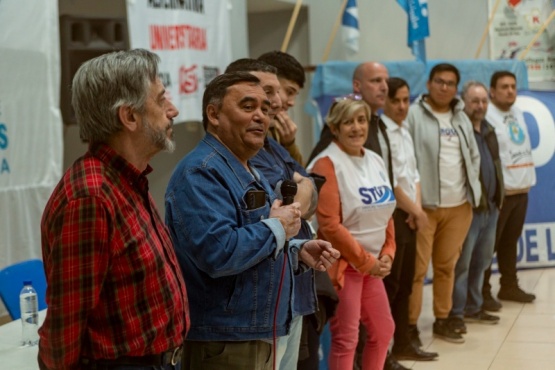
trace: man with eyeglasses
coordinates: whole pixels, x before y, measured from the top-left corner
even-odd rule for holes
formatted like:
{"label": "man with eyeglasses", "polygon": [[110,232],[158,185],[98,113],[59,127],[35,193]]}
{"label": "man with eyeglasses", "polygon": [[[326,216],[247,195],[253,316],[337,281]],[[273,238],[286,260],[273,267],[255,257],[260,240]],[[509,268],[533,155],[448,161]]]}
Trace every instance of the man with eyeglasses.
{"label": "man with eyeglasses", "polygon": [[454,281],[454,269],[472,220],[472,208],[478,206],[481,195],[481,186],[479,180],[480,155],[468,116],[463,111],[464,103],[456,98],[460,74],[456,67],[450,64],[444,63],[433,66],[427,84],[428,94],[421,95],[410,108],[407,120],[407,126],[414,142],[416,159],[421,181],[422,206],[428,217],[428,225],[418,230],[414,280],[409,303],[409,323],[414,343],[421,345],[416,326],[422,307],[423,285],[431,258],[433,270],[433,309],[436,320],[433,325],[434,336],[452,343],[464,343],[464,338],[454,327],[448,317],[452,306],[452,296]]}

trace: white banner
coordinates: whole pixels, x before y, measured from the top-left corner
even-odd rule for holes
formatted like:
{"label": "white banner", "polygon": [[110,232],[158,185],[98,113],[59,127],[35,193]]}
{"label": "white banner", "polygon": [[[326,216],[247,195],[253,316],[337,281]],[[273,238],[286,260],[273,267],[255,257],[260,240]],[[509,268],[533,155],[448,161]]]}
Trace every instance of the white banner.
{"label": "white banner", "polygon": [[131,48],[144,48],[156,53],[161,57],[160,72],[161,81],[165,84],[168,96],[180,112],[177,121],[202,121],[202,97],[206,84],[222,72],[231,61],[231,35],[228,0],[163,1],[159,0],[127,0],[128,25]]}
{"label": "white banner", "polygon": [[[2,30],[0,34],[0,269],[16,262],[31,258],[41,258],[40,239],[40,221],[44,207],[53,188],[61,177],[63,156],[62,122],[59,107],[60,63],[58,5],[58,0],[0,0],[0,23]],[[0,316],[5,312],[0,310]]]}
{"label": "white banner", "polygon": [[[553,0],[502,0],[495,15],[490,29],[491,59],[519,59],[522,54],[554,9]],[[524,59],[528,68],[529,81],[555,81],[555,21],[552,21],[549,27],[535,42]],[[489,0],[490,13],[497,0]]]}

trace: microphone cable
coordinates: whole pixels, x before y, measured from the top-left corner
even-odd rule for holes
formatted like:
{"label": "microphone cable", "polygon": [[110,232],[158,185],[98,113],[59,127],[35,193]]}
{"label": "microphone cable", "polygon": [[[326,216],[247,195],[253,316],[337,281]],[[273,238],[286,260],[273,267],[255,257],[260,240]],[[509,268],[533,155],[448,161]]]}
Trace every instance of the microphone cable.
{"label": "microphone cable", "polygon": [[[278,370],[276,369],[277,361],[277,317],[279,304],[280,300],[284,277],[286,265],[288,264],[288,249],[289,243],[286,239],[283,250],[284,254],[284,262],[282,266],[276,301],[276,304],[274,312],[273,329],[273,346],[274,350],[273,363],[273,370]],[[289,205],[294,202],[294,198],[297,192],[297,185],[294,181],[290,180],[286,180],[282,182],[280,190],[283,198],[283,205]]]}

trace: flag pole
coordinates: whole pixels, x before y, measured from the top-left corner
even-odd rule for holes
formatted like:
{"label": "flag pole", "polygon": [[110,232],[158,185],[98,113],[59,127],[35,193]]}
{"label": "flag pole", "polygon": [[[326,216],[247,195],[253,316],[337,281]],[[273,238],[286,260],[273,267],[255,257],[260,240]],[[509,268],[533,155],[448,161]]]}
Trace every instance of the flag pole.
{"label": "flag pole", "polygon": [[322,62],[326,62],[329,56],[330,51],[337,32],[341,23],[341,20],[347,4],[348,0],[343,0],[342,4],[335,23],[330,36],[323,55]]}
{"label": "flag pole", "polygon": [[479,59],[478,58],[480,54],[486,38],[489,30],[493,21],[493,19],[496,13],[498,7],[501,1],[502,0],[497,0],[492,11],[487,24],[485,28],[478,48],[475,55],[475,59]]}
{"label": "flag pole", "polygon": [[519,60],[523,60],[526,56],[534,44],[537,40],[543,33],[549,24],[555,17],[555,11],[554,9],[548,18],[543,24],[534,37],[530,42],[519,58]]}
{"label": "flag pole", "polygon": [[302,0],[297,0],[289,23],[288,28],[281,47],[281,52],[285,52],[287,51],[289,42],[296,22],[302,3]]}

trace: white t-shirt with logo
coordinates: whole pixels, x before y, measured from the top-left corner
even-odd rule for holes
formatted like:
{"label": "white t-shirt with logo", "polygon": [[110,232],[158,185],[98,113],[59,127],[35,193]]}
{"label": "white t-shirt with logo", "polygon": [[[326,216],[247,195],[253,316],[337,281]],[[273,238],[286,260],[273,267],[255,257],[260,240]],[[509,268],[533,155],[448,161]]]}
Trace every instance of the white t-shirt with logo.
{"label": "white t-shirt with logo", "polygon": [[327,157],[333,162],[341,202],[342,224],[349,230],[351,234],[366,250],[377,258],[385,242],[387,225],[396,206],[396,201],[383,160],[379,155],[365,148],[363,157],[350,156],[339,148],[336,143],[332,143],[310,163],[314,164],[320,158]]}
{"label": "white t-shirt with logo", "polygon": [[444,208],[455,207],[465,203],[467,200],[466,177],[464,169],[464,163],[460,147],[460,140],[457,132],[452,124],[453,112],[450,110],[444,113],[433,112],[434,116],[438,119],[440,132],[440,145],[439,162],[440,202],[439,206]]}
{"label": "white t-shirt with logo", "polygon": [[495,129],[499,145],[500,157],[502,163],[505,189],[510,190],[519,190],[528,188],[536,184],[536,174],[533,160],[529,135],[522,111],[513,105],[509,111],[505,112],[500,110],[493,104],[489,103],[486,118]]}

